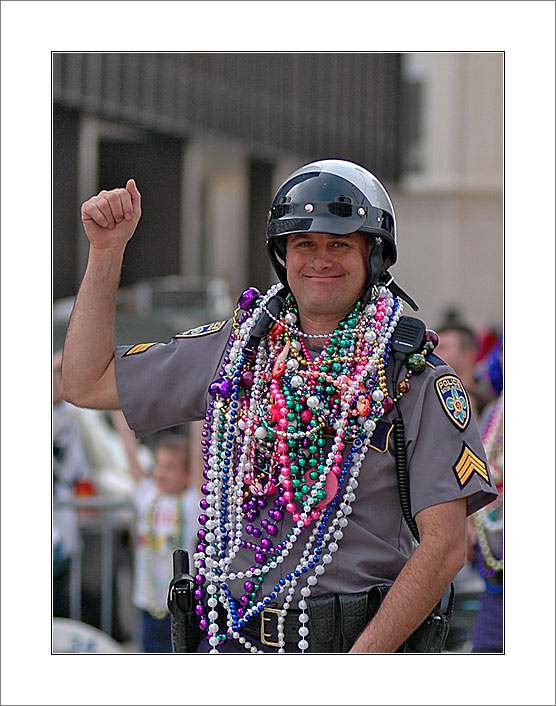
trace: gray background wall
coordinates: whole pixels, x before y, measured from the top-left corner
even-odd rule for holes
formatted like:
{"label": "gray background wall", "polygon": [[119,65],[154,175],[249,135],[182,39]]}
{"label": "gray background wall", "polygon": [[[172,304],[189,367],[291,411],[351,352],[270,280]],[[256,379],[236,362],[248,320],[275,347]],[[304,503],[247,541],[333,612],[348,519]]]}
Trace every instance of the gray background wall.
{"label": "gray background wall", "polygon": [[86,263],[87,243],[78,220],[80,202],[102,189],[124,184],[127,177],[134,175],[143,194],[144,216],[126,254],[122,285],[170,274],[223,278],[229,285],[233,299],[249,283],[265,288],[274,279],[264,251],[264,218],[274,189],[292,169],[315,158],[337,157],[355,160],[374,172],[390,190],[398,217],[399,262],[391,271],[420,304],[422,317],[434,328],[448,307],[456,307],[476,327],[499,325],[502,311],[502,241],[503,53],[298,53],[183,53],[179,54],[53,53],[54,299],[73,296]]}

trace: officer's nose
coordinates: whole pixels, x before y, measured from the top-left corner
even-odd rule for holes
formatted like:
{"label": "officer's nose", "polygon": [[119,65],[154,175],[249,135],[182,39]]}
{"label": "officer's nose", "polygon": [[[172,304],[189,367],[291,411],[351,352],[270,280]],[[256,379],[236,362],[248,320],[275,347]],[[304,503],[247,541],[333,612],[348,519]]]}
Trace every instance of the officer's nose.
{"label": "officer's nose", "polygon": [[316,246],[312,263],[313,267],[318,270],[323,270],[329,268],[333,262],[332,255],[330,251],[325,244],[318,244]]}

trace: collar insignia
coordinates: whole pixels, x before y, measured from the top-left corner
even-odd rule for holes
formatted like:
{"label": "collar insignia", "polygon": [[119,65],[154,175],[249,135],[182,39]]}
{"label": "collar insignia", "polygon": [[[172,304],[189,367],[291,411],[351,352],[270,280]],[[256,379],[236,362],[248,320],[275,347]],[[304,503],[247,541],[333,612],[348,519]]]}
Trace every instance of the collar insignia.
{"label": "collar insignia", "polygon": [[183,332],[174,336],[174,338],[189,338],[198,337],[215,333],[219,331],[223,328],[227,321],[217,321],[212,323],[190,329]]}
{"label": "collar insignia", "polygon": [[454,375],[444,375],[436,380],[435,384],[435,388],[443,408],[449,418],[459,430],[464,431],[468,426],[471,416],[471,412],[469,400],[467,393],[460,379]]}

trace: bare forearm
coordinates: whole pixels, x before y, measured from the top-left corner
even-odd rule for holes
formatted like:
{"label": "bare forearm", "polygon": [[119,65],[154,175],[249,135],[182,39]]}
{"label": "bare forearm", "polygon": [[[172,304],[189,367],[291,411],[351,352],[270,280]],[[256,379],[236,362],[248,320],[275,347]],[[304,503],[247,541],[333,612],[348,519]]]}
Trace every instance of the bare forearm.
{"label": "bare forearm", "polygon": [[447,557],[449,563],[441,562],[437,552],[433,552],[421,545],[415,551],[394,583],[375,617],[360,636],[350,652],[377,653],[394,653],[400,646],[425,619],[440,599],[459,567]]}
{"label": "bare forearm", "polygon": [[377,614],[360,636],[350,651],[371,653],[382,652],[395,652],[400,646],[422,623],[440,599],[453,578],[466,561],[466,499],[459,499],[427,508],[416,515],[421,542],[396,579]]}
{"label": "bare forearm", "polygon": [[90,243],[89,259],[86,271],[68,327],[62,362],[62,394],[67,401],[79,406],[101,409],[120,409],[120,403],[116,384],[114,358],[114,310],[124,251],[127,243],[134,233],[141,216],[141,196],[133,179],[126,181],[126,187],[100,192],[82,204],[81,215],[84,230]]}
{"label": "bare forearm", "polygon": [[114,348],[114,312],[123,256],[123,248],[100,252],[91,247],[86,272],[75,303],[68,328],[64,348],[62,370],[62,389],[65,399],[77,405],[96,408],[118,409],[120,405],[115,390],[115,381],[113,368]]}
{"label": "bare forearm", "polygon": [[128,467],[131,474],[137,484],[145,477],[145,472],[139,461],[138,455],[139,443],[133,432],[129,427],[121,410],[112,411],[112,417],[116,431],[118,432],[122,440],[128,461]]}

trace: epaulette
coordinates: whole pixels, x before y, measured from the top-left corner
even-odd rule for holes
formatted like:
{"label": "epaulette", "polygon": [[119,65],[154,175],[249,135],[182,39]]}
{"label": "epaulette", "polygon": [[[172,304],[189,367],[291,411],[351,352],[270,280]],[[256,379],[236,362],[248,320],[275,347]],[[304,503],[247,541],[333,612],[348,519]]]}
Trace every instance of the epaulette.
{"label": "epaulette", "polygon": [[377,420],[375,432],[373,433],[372,442],[369,447],[383,453],[388,450],[389,439],[393,428],[393,424],[382,420]]}
{"label": "epaulette", "polygon": [[426,356],[427,365],[434,368],[441,366],[445,366],[448,364],[444,360],[435,354],[431,353]]}

